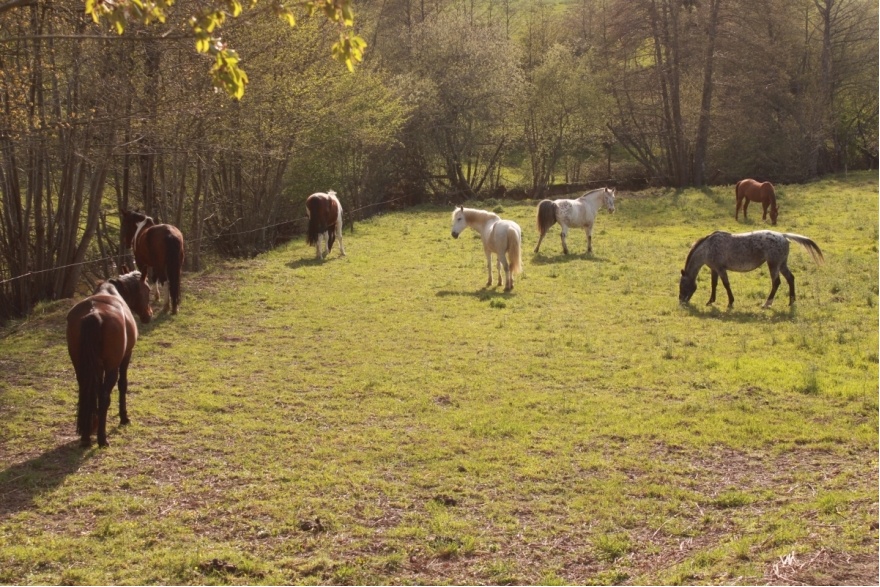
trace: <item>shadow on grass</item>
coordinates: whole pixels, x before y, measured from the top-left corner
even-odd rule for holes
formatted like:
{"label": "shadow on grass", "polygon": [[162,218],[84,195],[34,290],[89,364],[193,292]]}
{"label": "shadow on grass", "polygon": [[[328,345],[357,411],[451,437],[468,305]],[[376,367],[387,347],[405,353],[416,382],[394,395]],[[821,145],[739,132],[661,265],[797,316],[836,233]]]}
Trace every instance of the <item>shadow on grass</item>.
{"label": "shadow on grass", "polygon": [[504,291],[503,287],[495,286],[490,287],[484,287],[475,291],[449,290],[441,290],[436,292],[436,297],[450,297],[454,296],[465,297],[472,297],[482,301],[486,301],[496,299],[508,299],[515,295],[515,291]]}
{"label": "shadow on grass", "polygon": [[340,258],[338,254],[331,253],[331,254],[323,259],[319,259],[316,257],[311,257],[294,260],[286,263],[285,266],[291,269],[296,269],[302,267],[320,266],[326,263],[335,261]]}
{"label": "shadow on grass", "polygon": [[777,308],[764,309],[759,306],[753,311],[734,308],[711,306],[701,306],[693,303],[681,306],[691,316],[696,318],[718,320],[722,322],[751,323],[780,323],[793,321],[797,315],[796,306],[775,309]]}
{"label": "shadow on grass", "polygon": [[6,516],[30,508],[37,497],[60,486],[68,476],[76,472],[85,461],[93,454],[92,450],[80,448],[78,439],[59,446],[39,456],[19,464],[13,465],[0,473],[0,516]]}
{"label": "shadow on grass", "polygon": [[566,255],[561,253],[554,256],[548,256],[538,253],[532,256],[531,262],[536,265],[548,265],[568,263],[574,261],[587,261],[597,263],[602,263],[609,262],[605,258],[590,254],[585,253],[581,254],[570,254]]}

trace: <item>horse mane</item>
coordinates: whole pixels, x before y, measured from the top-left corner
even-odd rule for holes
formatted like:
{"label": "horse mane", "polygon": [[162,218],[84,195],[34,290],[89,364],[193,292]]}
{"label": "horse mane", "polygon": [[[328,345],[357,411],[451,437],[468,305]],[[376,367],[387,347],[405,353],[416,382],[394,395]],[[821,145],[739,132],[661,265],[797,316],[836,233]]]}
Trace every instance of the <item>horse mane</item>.
{"label": "horse mane", "polygon": [[582,199],[592,195],[595,193],[608,191],[608,190],[607,186],[602,188],[597,188],[586,192],[577,199]]}
{"label": "horse mane", "polygon": [[108,286],[113,286],[122,298],[127,298],[128,295],[136,292],[135,288],[140,280],[141,273],[137,270],[129,273],[108,279],[98,284],[94,293],[105,292]]}
{"label": "horse mane", "polygon": [[765,185],[768,191],[770,203],[773,207],[773,208],[777,208],[777,203],[774,185],[769,181],[762,184],[763,189]]}
{"label": "horse mane", "polygon": [[500,220],[500,216],[498,214],[484,210],[469,208],[460,208],[464,215],[466,220],[469,220],[477,218],[492,219]]}
{"label": "horse mane", "polygon": [[715,231],[699,239],[693,244],[686,258],[685,267],[686,269],[689,265],[693,255],[698,248],[707,240],[713,236],[720,233],[722,231]]}

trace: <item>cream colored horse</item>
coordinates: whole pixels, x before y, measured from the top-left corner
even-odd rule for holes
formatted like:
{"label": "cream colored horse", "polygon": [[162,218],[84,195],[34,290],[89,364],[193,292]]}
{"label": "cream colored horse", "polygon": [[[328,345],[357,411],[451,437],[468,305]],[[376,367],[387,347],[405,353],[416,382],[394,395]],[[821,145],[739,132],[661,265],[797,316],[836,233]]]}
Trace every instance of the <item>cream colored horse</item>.
{"label": "cream colored horse", "polygon": [[496,214],[487,211],[460,207],[453,212],[452,219],[452,237],[457,238],[465,228],[470,227],[481,235],[483,246],[487,261],[488,276],[487,287],[492,285],[492,268],[491,255],[495,253],[498,276],[497,286],[502,285],[501,272],[503,267],[505,275],[505,291],[511,291],[514,286],[514,276],[522,272],[521,246],[522,234],[520,226],[515,222],[508,220],[503,220]]}

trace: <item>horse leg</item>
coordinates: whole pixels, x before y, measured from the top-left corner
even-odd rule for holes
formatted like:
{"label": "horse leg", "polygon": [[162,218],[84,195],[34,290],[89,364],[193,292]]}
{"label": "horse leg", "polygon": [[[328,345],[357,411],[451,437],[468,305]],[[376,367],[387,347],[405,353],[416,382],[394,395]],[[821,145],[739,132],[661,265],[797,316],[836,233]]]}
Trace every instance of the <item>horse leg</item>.
{"label": "horse leg", "polygon": [[769,202],[762,202],[763,211],[762,220],[766,221],[767,217]]}
{"label": "horse leg", "polygon": [[486,287],[490,287],[492,284],[492,267],[491,252],[488,247],[484,246],[484,252],[486,256],[487,268],[488,274],[488,278],[486,283]]}
{"label": "horse leg", "polygon": [[504,266],[506,273],[507,269],[507,262],[502,253],[498,253],[496,256],[496,260],[497,282],[497,286],[502,286],[502,266]]}
{"label": "horse leg", "polygon": [[742,198],[738,195],[737,194],[736,203],[736,209],[735,218],[738,222],[738,217],[740,210],[742,206]]}
{"label": "horse leg", "polygon": [[790,304],[793,303],[794,289],[794,284],[793,277],[785,264],[773,265],[768,262],[768,267],[770,271],[771,281],[771,290],[767,300],[765,302],[762,307],[765,308],[770,308],[773,302],[778,288],[781,282],[780,273],[784,268],[784,273],[789,284],[790,294]]}
{"label": "horse leg", "polygon": [[716,293],[719,274],[713,268],[711,271],[711,293],[709,301],[708,300],[707,305],[711,305],[715,302],[716,298]]}
{"label": "horse leg", "polygon": [[120,366],[119,373],[118,387],[119,393],[119,409],[120,425],[128,425],[130,422],[127,412],[127,392],[128,382],[127,373],[131,357],[130,354],[124,358]]}
{"label": "horse leg", "polygon": [[155,276],[155,271],[150,270],[151,274],[151,288],[153,295],[153,302],[160,302],[160,296],[158,279]]}
{"label": "horse leg", "polygon": [[322,253],[324,233],[323,232],[318,234],[315,244],[316,248],[316,258],[320,260],[324,258]]}
{"label": "horse leg", "polygon": [[589,224],[585,226],[585,231],[587,239],[587,254],[590,255],[592,254],[592,230],[593,224]]}
{"label": "horse leg", "polygon": [[730,287],[729,281],[726,270],[722,269],[718,269],[718,274],[727,292],[728,296],[728,308],[732,308],[734,303],[734,297],[732,291]]}
{"label": "horse leg", "polygon": [[501,286],[501,272],[503,266],[504,274],[504,291],[510,291],[512,287],[511,275],[509,263],[504,253],[500,253],[497,255],[498,261],[498,285]]}
{"label": "horse leg", "polygon": [[546,233],[545,231],[541,231],[539,237],[536,247],[535,247],[534,251],[537,255],[538,252],[543,239]]}
{"label": "horse leg", "polygon": [[342,223],[337,221],[336,226],[336,231],[335,229],[336,238],[339,242],[339,246],[342,257],[346,256],[345,250],[343,245],[342,236]]}
{"label": "horse leg", "polygon": [[168,312],[171,308],[171,302],[170,281],[166,280],[162,286],[164,292],[165,302],[163,308],[163,312]]}
{"label": "horse leg", "polygon": [[566,240],[567,238],[568,227],[566,225],[562,225],[561,236],[562,245],[564,255],[568,255],[569,253]]}
{"label": "horse leg", "polygon": [[788,268],[786,263],[783,263],[780,267],[780,271],[785,278],[788,283],[789,287],[790,306],[793,305],[796,299],[795,288],[794,282],[795,282],[794,276]]}
{"label": "horse leg", "polygon": [[110,400],[111,391],[116,384],[119,376],[119,368],[105,371],[105,377],[100,390],[98,401],[98,429],[97,433],[98,443],[99,447],[105,447],[109,446],[106,436],[106,423]]}
{"label": "horse leg", "polygon": [[747,209],[749,205],[750,201],[748,198],[744,198],[742,210],[743,210],[744,220],[747,220]]}

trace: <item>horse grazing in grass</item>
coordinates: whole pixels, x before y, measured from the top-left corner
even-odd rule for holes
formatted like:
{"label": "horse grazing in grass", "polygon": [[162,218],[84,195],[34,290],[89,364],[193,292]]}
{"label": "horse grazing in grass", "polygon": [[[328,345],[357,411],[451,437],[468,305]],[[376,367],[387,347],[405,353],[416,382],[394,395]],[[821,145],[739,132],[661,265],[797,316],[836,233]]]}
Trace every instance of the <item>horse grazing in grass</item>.
{"label": "horse grazing in grass", "polygon": [[487,261],[488,275],[487,287],[492,285],[492,268],[491,255],[495,253],[498,276],[498,287],[502,284],[501,272],[503,267],[505,276],[505,291],[511,291],[514,286],[514,275],[521,273],[522,269],[521,249],[522,233],[520,226],[515,222],[508,220],[503,220],[496,214],[487,211],[467,208],[461,206],[452,213],[452,228],[451,233],[454,238],[458,238],[465,228],[471,228],[480,234]]}
{"label": "horse grazing in grass", "polygon": [[170,309],[172,314],[177,314],[180,303],[180,295],[181,275],[184,258],[184,242],[182,234],[178,228],[168,224],[157,224],[151,217],[139,212],[121,211],[123,243],[133,250],[135,261],[141,273],[141,279],[145,281],[151,269],[155,289],[154,294],[155,300],[159,301],[159,285],[165,292],[164,312]]}
{"label": "horse grazing in grass", "polygon": [[[342,239],[343,210],[334,190],[326,193],[315,193],[309,196],[306,201],[306,208],[309,219],[307,231],[307,244],[316,246],[316,257],[320,259],[329,254],[335,241],[338,237],[341,256],[346,255]],[[326,254],[321,250],[326,239]]]}
{"label": "horse grazing in grass", "polygon": [[747,218],[747,209],[750,202],[761,202],[763,209],[763,214],[762,219],[766,221],[769,207],[771,224],[776,226],[779,209],[776,198],[774,186],[769,182],[765,182],[761,183],[752,179],[744,179],[737,183],[735,188],[736,200],[736,218],[738,221],[738,215],[741,207],[746,220]]}
{"label": "horse grazing in grass", "polygon": [[569,227],[584,227],[587,238],[587,254],[592,253],[592,229],[597,212],[604,206],[612,214],[615,210],[615,191],[607,188],[600,188],[588,192],[576,199],[542,200],[539,204],[537,210],[537,226],[539,233],[539,240],[533,252],[538,253],[542,241],[548,229],[558,222],[561,227],[561,238],[564,255],[569,253],[566,240]]}
{"label": "horse grazing in grass", "polygon": [[126,405],[126,396],[128,384],[127,373],[132,351],[138,337],[138,329],[131,312],[138,314],[142,323],[148,323],[152,317],[149,285],[143,280],[140,272],[135,271],[101,283],[92,295],[76,304],[68,313],[66,334],[69,354],[75,370],[79,388],[77,416],[77,432],[81,438],[81,446],[90,447],[92,433],[96,432],[99,446],[108,446],[106,435],[106,423],[111,391],[119,381],[119,414],[121,426],[129,423]]}
{"label": "horse grazing in grass", "polygon": [[734,299],[728,280],[727,271],[747,272],[756,269],[766,262],[770,272],[772,287],[768,298],[762,307],[767,308],[771,306],[780,283],[780,273],[784,276],[789,286],[790,306],[795,302],[794,277],[788,267],[789,241],[801,244],[811,255],[818,265],[825,260],[818,245],[808,237],[791,233],[782,233],[766,230],[738,234],[716,231],[698,240],[689,251],[684,268],[681,272],[679,300],[683,304],[688,303],[696,289],[696,278],[703,265],[708,265],[711,270],[711,295],[707,305],[714,303],[719,276],[728,294],[729,303],[727,307],[733,307]]}

